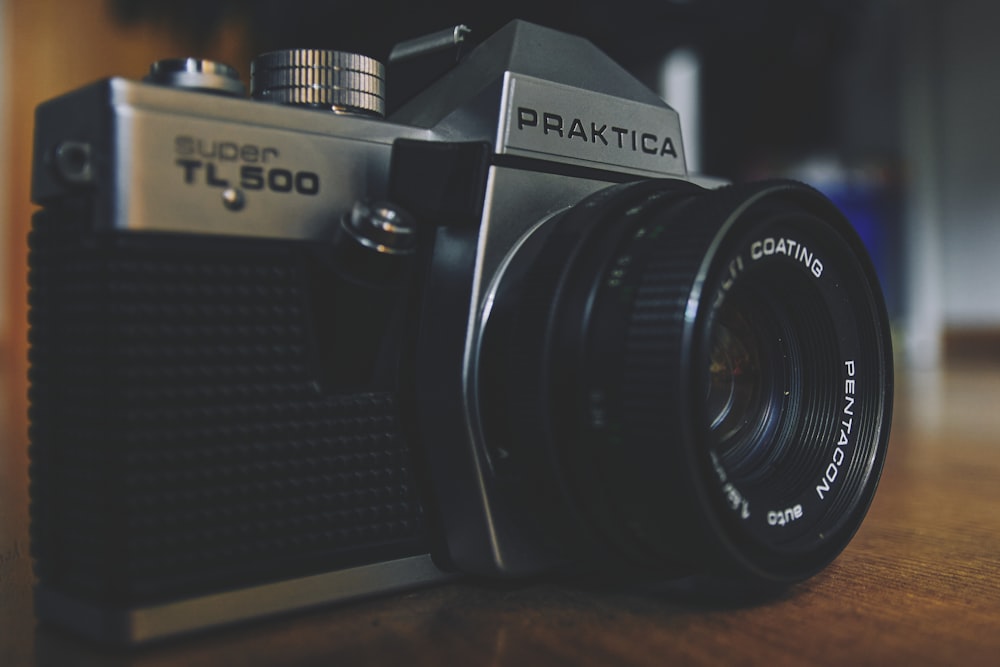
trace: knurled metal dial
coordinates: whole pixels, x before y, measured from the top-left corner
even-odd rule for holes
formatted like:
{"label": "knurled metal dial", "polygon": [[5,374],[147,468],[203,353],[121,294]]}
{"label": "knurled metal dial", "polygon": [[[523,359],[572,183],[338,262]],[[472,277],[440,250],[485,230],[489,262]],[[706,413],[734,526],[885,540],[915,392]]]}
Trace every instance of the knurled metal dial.
{"label": "knurled metal dial", "polygon": [[289,105],[328,109],[339,113],[355,113],[383,117],[385,112],[385,75],[383,63],[363,55],[337,51],[314,49],[292,49],[265,53],[254,59],[251,65],[251,95],[255,99]]}

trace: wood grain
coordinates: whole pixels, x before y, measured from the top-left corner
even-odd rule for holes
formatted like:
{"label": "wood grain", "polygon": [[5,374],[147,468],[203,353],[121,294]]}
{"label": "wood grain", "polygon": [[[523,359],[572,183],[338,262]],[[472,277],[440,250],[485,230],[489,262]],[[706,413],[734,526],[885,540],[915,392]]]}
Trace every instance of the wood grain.
{"label": "wood grain", "polygon": [[[0,520],[0,664],[258,665],[291,664],[525,665],[806,664],[889,664],[992,665],[1000,653],[1000,442],[995,435],[1000,424],[1000,368],[970,369],[908,377],[900,391],[888,465],[870,514],[852,544],[833,565],[813,579],[768,600],[695,596],[681,588],[635,592],[583,583],[540,581],[503,585],[469,581],[317,611],[184,639],[134,652],[106,652],[46,628],[37,628],[32,617],[25,500],[4,493]],[[10,476],[20,471],[5,470],[3,489],[10,489]]]}

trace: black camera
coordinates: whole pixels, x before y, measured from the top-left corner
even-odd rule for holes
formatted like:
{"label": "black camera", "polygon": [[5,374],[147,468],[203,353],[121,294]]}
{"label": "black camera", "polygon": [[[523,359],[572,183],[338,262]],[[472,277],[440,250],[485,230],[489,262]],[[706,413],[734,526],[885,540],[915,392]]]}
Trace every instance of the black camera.
{"label": "black camera", "polygon": [[[862,521],[878,482],[888,440],[893,384],[889,326],[874,270],[850,225],[829,201],[805,185],[783,181],[716,187],[686,172],[678,114],[584,40],[516,20],[432,77],[384,120],[383,66],[361,55],[298,49],[265,54],[253,62],[251,100],[230,67],[193,59],[158,62],[145,82],[107,79],[45,103],[37,109],[30,265],[31,528],[38,617],[99,640],[130,643],[472,573],[496,577],[572,571],[639,573],[654,580],[694,572],[755,582],[795,582],[818,572],[840,553]],[[418,73],[425,58],[452,50],[464,33],[459,29],[403,44],[395,59]]]}

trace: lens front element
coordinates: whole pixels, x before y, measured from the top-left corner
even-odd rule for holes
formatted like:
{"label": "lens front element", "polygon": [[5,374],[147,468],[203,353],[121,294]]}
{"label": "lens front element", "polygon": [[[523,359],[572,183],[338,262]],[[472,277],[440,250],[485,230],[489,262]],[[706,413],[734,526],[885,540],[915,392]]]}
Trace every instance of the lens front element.
{"label": "lens front element", "polygon": [[706,410],[710,428],[717,446],[723,453],[723,458],[735,459],[734,465],[744,464],[758,452],[772,435],[780,406],[775,406],[776,392],[782,385],[774,376],[782,376],[783,359],[780,350],[776,353],[765,353],[765,346],[780,347],[780,340],[760,330],[753,312],[742,312],[728,299],[723,305],[711,333],[709,347]]}

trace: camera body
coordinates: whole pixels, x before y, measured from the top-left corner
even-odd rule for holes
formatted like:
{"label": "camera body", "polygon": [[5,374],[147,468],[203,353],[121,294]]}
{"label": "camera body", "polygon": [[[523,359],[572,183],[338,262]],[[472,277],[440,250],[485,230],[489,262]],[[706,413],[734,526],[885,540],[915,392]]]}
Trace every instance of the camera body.
{"label": "camera body", "polygon": [[[387,120],[284,106],[171,86],[111,78],[43,104],[37,113],[32,199],[39,203],[31,243],[32,535],[39,576],[38,615],[104,641],[138,642],[231,621],[448,578],[454,571],[498,575],[529,575],[572,560],[572,543],[560,542],[543,512],[552,495],[510,460],[505,443],[485,443],[479,422],[476,359],[492,291],[513,248],[538,223],[614,182],[686,175],[678,115],[587,42],[524,22],[513,22]],[[387,200],[419,221],[417,257],[402,258],[388,281],[343,268],[342,219],[360,202]],[[384,261],[361,255],[358,264]]]}
{"label": "camera body", "polygon": [[516,20],[445,69],[464,33],[460,28],[399,45],[390,58],[409,97],[383,121],[383,67],[364,56],[302,49],[261,55],[253,63],[251,101],[225,65],[189,60],[157,62],[146,82],[107,79],[38,106],[32,194],[38,205],[30,240],[31,529],[38,617],[97,640],[128,644],[470,574],[505,577],[584,570],[660,579],[692,572],[769,586],[800,581],[823,569],[847,546],[874,496],[887,449],[893,386],[890,330],[875,271],[852,225],[816,190],[786,180],[707,189],[686,173],[678,114],[585,40]]}

